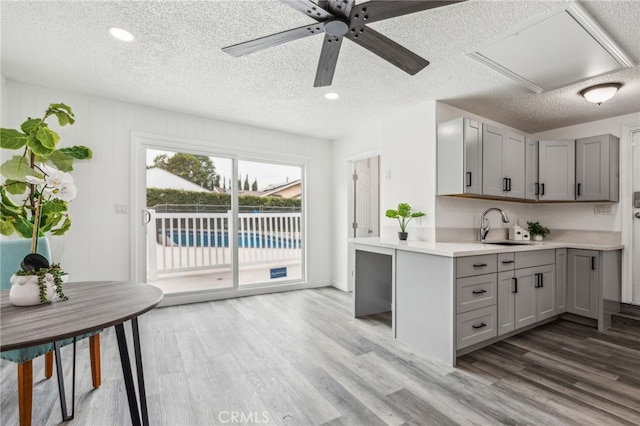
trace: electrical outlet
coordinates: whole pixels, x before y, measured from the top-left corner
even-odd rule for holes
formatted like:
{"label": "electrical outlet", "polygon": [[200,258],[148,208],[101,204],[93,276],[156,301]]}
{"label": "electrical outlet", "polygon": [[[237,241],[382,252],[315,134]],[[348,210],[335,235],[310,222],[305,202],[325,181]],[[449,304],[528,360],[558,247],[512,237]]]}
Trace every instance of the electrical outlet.
{"label": "electrical outlet", "polygon": [[612,205],[595,205],[594,208],[594,214],[597,215],[613,215]]}
{"label": "electrical outlet", "polygon": [[128,206],[124,204],[116,204],[115,207],[115,213],[118,214],[128,214]]}

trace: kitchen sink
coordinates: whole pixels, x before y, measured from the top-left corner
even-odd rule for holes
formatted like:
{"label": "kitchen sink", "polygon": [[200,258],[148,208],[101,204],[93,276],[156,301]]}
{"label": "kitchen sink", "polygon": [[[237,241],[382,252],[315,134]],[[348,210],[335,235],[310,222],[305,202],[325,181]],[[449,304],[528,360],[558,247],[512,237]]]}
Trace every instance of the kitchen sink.
{"label": "kitchen sink", "polygon": [[529,241],[522,241],[506,240],[504,241],[485,241],[484,244],[507,245],[533,245],[533,242]]}

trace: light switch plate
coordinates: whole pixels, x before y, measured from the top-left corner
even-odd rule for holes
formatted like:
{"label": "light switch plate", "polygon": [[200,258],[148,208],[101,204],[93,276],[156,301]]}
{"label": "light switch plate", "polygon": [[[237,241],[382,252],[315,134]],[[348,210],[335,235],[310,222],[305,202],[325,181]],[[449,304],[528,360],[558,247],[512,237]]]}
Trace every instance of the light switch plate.
{"label": "light switch plate", "polygon": [[115,213],[118,214],[128,214],[128,206],[125,204],[116,204],[115,207]]}

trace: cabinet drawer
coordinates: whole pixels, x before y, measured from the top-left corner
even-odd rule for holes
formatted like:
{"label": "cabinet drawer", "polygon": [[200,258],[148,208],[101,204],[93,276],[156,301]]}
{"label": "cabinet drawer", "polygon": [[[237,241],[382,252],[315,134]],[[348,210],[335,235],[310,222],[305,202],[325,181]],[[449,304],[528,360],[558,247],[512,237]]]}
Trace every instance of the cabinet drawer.
{"label": "cabinet drawer", "polygon": [[486,274],[482,275],[457,279],[456,283],[457,295],[457,314],[462,313],[496,304],[497,278],[497,274]]}
{"label": "cabinet drawer", "polygon": [[514,259],[514,253],[513,252],[509,253],[501,253],[497,255],[497,268],[498,272],[509,271],[514,269],[515,260]]}
{"label": "cabinet drawer", "polygon": [[524,252],[515,252],[515,268],[517,269],[526,268],[545,265],[551,264],[555,264],[555,249],[550,249],[548,250],[544,250]]}
{"label": "cabinet drawer", "polygon": [[496,305],[464,313],[457,315],[457,349],[461,349],[468,346],[475,344],[490,338],[497,336],[497,310]]}
{"label": "cabinet drawer", "polygon": [[485,255],[462,257],[456,259],[456,273],[457,278],[478,275],[491,273],[495,273],[497,270],[497,254],[492,254],[490,255]]}

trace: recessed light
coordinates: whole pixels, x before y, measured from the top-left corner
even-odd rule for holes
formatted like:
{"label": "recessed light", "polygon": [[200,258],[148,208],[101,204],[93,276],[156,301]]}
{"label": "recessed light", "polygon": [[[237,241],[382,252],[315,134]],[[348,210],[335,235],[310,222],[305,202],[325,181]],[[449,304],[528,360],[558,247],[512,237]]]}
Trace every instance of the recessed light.
{"label": "recessed light", "polygon": [[109,29],[109,33],[115,38],[119,40],[129,42],[134,40],[134,36],[128,31],[124,29],[117,27],[110,27]]}
{"label": "recessed light", "polygon": [[331,92],[325,94],[325,98],[331,100],[335,100],[339,98],[341,96],[337,93]]}

